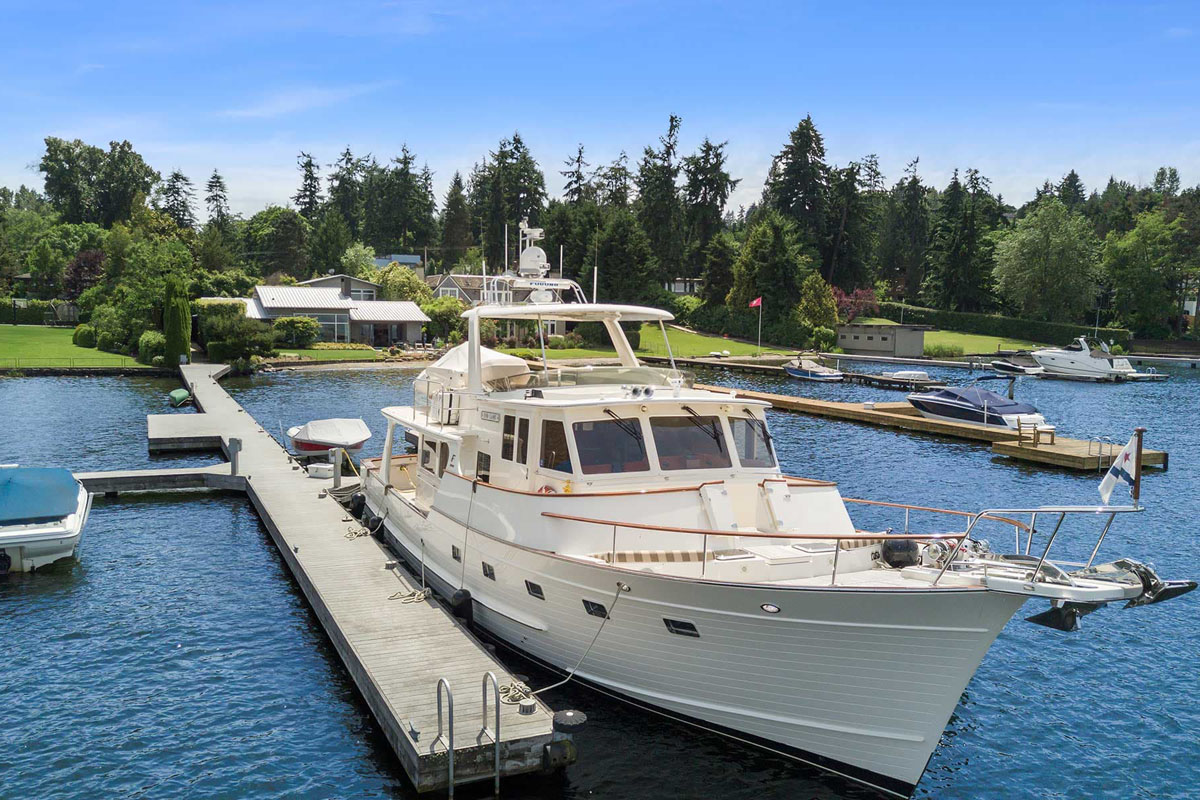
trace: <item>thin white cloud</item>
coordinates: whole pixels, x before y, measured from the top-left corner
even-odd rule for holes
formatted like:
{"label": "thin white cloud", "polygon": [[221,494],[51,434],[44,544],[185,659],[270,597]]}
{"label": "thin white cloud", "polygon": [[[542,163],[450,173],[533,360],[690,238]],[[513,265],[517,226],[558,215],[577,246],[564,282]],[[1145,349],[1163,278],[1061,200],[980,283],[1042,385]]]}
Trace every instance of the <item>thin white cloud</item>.
{"label": "thin white cloud", "polygon": [[230,109],[219,112],[221,116],[252,119],[267,119],[336,105],[361,96],[375,92],[391,85],[395,82],[388,81],[337,87],[304,87],[279,91],[261,98],[258,102],[242,107]]}
{"label": "thin white cloud", "polygon": [[1165,32],[1166,37],[1172,39],[1183,39],[1191,37],[1193,33],[1192,28],[1174,26],[1176,27],[1169,27]]}

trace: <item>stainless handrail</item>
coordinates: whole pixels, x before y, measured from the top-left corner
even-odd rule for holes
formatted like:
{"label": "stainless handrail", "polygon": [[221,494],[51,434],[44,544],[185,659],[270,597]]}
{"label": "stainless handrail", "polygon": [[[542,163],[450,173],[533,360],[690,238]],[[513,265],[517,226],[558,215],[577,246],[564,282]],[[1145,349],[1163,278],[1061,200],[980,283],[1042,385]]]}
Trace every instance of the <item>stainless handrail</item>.
{"label": "stainless handrail", "polygon": [[[501,743],[500,736],[501,714],[501,704],[497,679],[493,671],[489,671],[483,676],[482,687],[482,723],[481,736],[488,736],[494,740],[494,797],[498,798],[500,793],[501,759]],[[495,733],[489,731],[487,724],[488,704],[488,689],[489,681],[492,687],[495,709]]]}
{"label": "stainless handrail", "polygon": [[[454,734],[453,729],[454,719],[452,691],[448,682],[445,678],[439,678],[437,688],[438,734],[430,745],[431,754],[438,743],[445,738],[448,756],[448,798],[454,798]],[[445,687],[449,719],[448,736],[444,735],[443,722],[442,693],[443,686]]]}

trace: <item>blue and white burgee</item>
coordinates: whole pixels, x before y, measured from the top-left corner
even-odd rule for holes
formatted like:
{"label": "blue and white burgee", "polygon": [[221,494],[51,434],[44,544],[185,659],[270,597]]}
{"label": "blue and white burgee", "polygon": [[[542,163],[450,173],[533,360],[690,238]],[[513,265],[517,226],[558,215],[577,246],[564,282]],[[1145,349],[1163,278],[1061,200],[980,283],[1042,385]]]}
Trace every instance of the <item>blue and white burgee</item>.
{"label": "blue and white burgee", "polygon": [[1099,492],[1104,503],[1108,504],[1113,490],[1118,483],[1124,483],[1133,488],[1137,471],[1140,467],[1137,463],[1137,438],[1135,434],[1119,453],[1105,474],[1099,486]]}

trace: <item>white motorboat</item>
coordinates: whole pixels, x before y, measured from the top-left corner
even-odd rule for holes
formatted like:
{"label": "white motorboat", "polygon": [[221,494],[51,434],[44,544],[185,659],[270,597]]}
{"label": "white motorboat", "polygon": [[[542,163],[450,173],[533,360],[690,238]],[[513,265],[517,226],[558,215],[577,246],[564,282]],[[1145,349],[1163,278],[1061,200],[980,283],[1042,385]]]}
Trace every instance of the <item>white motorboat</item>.
{"label": "white motorboat", "polygon": [[91,496],[67,469],[20,467],[16,465],[0,465],[0,575],[10,572],[32,572],[37,568],[74,555],[91,506]]}
{"label": "white motorboat", "polygon": [[1142,373],[1135,370],[1127,359],[1112,354],[1106,343],[1079,336],[1071,345],[1060,348],[1046,348],[1033,351],[1032,356],[1047,376],[1096,381],[1133,381],[1166,380],[1168,375],[1152,371]]}
{"label": "white motorboat", "polygon": [[800,379],[818,382],[841,382],[845,375],[840,371],[820,364],[810,359],[801,359],[797,358],[784,364],[784,370],[789,376]]}
{"label": "white motorboat", "polygon": [[299,455],[310,456],[324,455],[338,449],[343,449],[350,455],[357,455],[372,435],[364,420],[358,419],[327,419],[311,421],[301,426],[294,426],[286,431],[292,451]]}
{"label": "white motorboat", "polygon": [[[605,693],[904,797],[912,793],[965,687],[1003,626],[1032,597],[1055,604],[1034,620],[1070,630],[1079,616],[1112,601],[1151,603],[1189,591],[1195,583],[1160,581],[1147,567],[1128,560],[1095,567],[1086,554],[1074,565],[1047,557],[1056,537],[1035,539],[1033,520],[1101,514],[1096,549],[1115,516],[1137,507],[1069,507],[961,512],[843,498],[834,482],[785,475],[778,464],[766,422],[767,404],[719,391],[697,389],[683,371],[640,365],[619,323],[666,321],[673,315],[653,308],[587,302],[574,282],[541,278],[538,284],[557,301],[529,305],[487,304],[465,311],[469,338],[416,379],[414,405],[384,408],[387,432],[382,458],[365,460],[359,509],[431,588],[472,614],[475,625],[500,641]],[[480,327],[483,320],[604,324],[621,366],[541,369],[481,346]],[[910,516],[962,521],[949,532],[898,534],[858,529],[846,504]],[[488,280],[499,287],[491,296],[508,298],[529,276],[508,274]],[[997,527],[1015,548],[1009,555],[993,552],[979,534]],[[500,692],[510,700],[535,690],[516,683]]]}

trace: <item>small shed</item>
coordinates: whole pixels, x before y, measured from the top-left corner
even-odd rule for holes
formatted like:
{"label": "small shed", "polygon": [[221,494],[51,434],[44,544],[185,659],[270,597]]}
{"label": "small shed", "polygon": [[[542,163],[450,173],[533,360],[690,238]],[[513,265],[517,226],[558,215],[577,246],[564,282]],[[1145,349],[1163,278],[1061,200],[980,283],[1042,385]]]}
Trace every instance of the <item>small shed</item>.
{"label": "small shed", "polygon": [[838,326],[837,332],[838,336],[837,344],[846,354],[863,355],[873,355],[910,358],[921,358],[924,353],[924,331],[932,329],[932,326],[887,324],[852,324]]}

